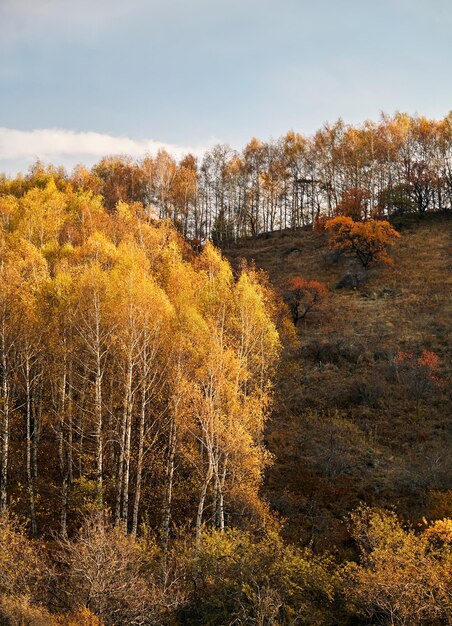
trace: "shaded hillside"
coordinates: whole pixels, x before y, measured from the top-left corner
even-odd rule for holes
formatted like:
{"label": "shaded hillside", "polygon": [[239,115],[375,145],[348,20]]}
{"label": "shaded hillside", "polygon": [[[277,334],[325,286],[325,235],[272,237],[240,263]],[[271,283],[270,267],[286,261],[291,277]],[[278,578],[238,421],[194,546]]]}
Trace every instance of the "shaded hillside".
{"label": "shaded hillside", "polygon": [[[396,224],[402,235],[393,252],[394,266],[377,265],[368,272],[367,281],[357,289],[334,289],[340,278],[352,269],[350,260],[338,257],[328,249],[326,234],[309,231],[275,234],[266,239],[248,240],[224,252],[234,265],[243,257],[267,271],[273,284],[282,290],[287,279],[295,275],[325,282],[329,289],[329,297],[299,323],[300,346],[286,351],[277,393],[277,407],[267,432],[268,444],[276,460],[268,474],[266,488],[270,502],[286,521],[285,531],[289,537],[312,541],[317,548],[346,541],[343,516],[361,501],[393,507],[403,516],[415,521],[425,516],[439,517],[451,514],[451,488],[450,370],[451,268],[451,223],[447,215],[430,215],[427,219],[405,218]],[[437,381],[426,381],[411,365],[421,353],[432,353],[439,358]],[[401,353],[414,355],[400,365]]]}

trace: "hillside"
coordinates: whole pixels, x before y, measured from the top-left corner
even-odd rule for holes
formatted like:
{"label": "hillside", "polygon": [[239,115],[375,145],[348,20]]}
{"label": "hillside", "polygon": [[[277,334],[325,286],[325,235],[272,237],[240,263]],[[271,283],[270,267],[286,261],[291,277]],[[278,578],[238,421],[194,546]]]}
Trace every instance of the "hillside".
{"label": "hillside", "polygon": [[[392,253],[394,265],[378,265],[369,270],[366,282],[357,289],[334,289],[339,280],[349,269],[350,261],[328,251],[327,234],[308,231],[273,233],[270,237],[244,241],[223,251],[235,267],[243,257],[265,270],[276,287],[284,291],[284,281],[295,275],[325,282],[329,291],[328,298],[299,323],[300,346],[286,350],[276,397],[276,407],[267,432],[268,444],[275,461],[267,476],[266,493],[273,507],[285,520],[285,534],[291,538],[312,541],[317,549],[347,542],[343,519],[345,514],[362,502],[392,507],[404,517],[416,522],[424,516],[440,517],[451,514],[451,478],[450,381],[451,257],[450,220],[448,215],[431,215],[423,219],[412,217],[401,219],[395,225],[402,234]],[[394,362],[398,352],[420,355],[423,351],[434,352],[439,358],[438,382],[424,387],[413,372],[399,372]]]}
{"label": "hillside", "polygon": [[[212,244],[187,240],[170,220],[154,220],[142,204],[121,201],[111,210],[100,196],[43,171],[43,177],[11,180],[9,192],[0,196],[0,622],[12,626],[26,624],[103,626],[185,624],[219,626],[238,624],[329,626],[360,624],[446,624],[450,614],[451,538],[450,501],[449,362],[447,335],[450,313],[448,263],[448,219],[442,215],[400,221],[401,238],[384,222],[354,222],[345,216],[328,224],[355,227],[382,242],[382,231],[394,241],[394,266],[374,266],[363,283],[363,271],[327,247],[326,235],[307,231],[246,241],[222,255]],[[294,285],[312,296],[311,308],[286,307],[283,298]],[[336,290],[336,284],[348,271],[360,289]]]}

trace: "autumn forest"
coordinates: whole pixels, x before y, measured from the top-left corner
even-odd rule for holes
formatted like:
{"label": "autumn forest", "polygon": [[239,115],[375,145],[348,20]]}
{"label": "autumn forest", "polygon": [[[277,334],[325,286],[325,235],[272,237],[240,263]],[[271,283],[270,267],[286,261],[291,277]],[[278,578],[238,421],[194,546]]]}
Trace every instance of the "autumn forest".
{"label": "autumn forest", "polygon": [[0,177],[0,624],[13,626],[230,625],[448,625],[452,611],[452,515],[450,421],[450,217],[452,213],[452,113],[439,121],[399,113],[354,127],[337,121],[306,137],[293,132],[266,143],[253,138],[241,152],[219,144],[199,158],[189,154],[178,160],[164,150],[136,161],[126,156],[107,156],[90,168],[79,165],[72,172],[37,161],[26,174]]}

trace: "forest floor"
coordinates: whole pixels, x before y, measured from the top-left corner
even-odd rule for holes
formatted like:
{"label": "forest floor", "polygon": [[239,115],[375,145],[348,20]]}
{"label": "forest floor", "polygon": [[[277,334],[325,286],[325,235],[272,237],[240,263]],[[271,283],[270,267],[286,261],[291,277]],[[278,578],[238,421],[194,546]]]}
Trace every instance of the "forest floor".
{"label": "forest floor", "polygon": [[[326,234],[309,231],[284,232],[242,242],[224,249],[224,254],[236,268],[243,257],[267,272],[273,285],[282,290],[287,279],[296,275],[323,282],[328,286],[329,296],[298,325],[299,345],[285,350],[275,394],[275,408],[267,429],[267,442],[275,461],[266,474],[265,493],[272,508],[282,520],[286,538],[312,544],[316,550],[333,545],[347,551],[346,516],[360,502],[393,508],[403,517],[415,523],[452,514],[452,466],[450,324],[452,317],[452,261],[451,218],[445,214],[432,214],[420,219],[415,216],[400,218],[394,225],[402,234],[392,252],[393,265],[377,265],[368,271],[365,282],[358,289],[335,289],[339,279],[351,268],[350,261],[329,251]],[[439,359],[438,381],[429,385],[416,378],[416,371],[399,375],[394,358],[400,352],[419,355],[424,351],[433,352]]]}

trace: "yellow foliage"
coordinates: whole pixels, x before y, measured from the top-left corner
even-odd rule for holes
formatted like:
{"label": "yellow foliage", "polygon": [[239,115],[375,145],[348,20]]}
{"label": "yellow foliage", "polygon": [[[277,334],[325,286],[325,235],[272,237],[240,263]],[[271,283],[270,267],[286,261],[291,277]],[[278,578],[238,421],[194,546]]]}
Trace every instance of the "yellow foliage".
{"label": "yellow foliage", "polygon": [[385,622],[397,625],[409,624],[414,626],[446,619],[452,609],[450,590],[452,582],[452,554],[448,545],[450,538],[450,519],[435,523],[420,535],[416,535],[411,529],[404,529],[395,514],[377,510],[362,508],[352,515],[352,532],[361,550],[361,564],[349,563],[345,569],[346,584],[345,591],[348,598],[356,607],[370,619],[383,618]]}

